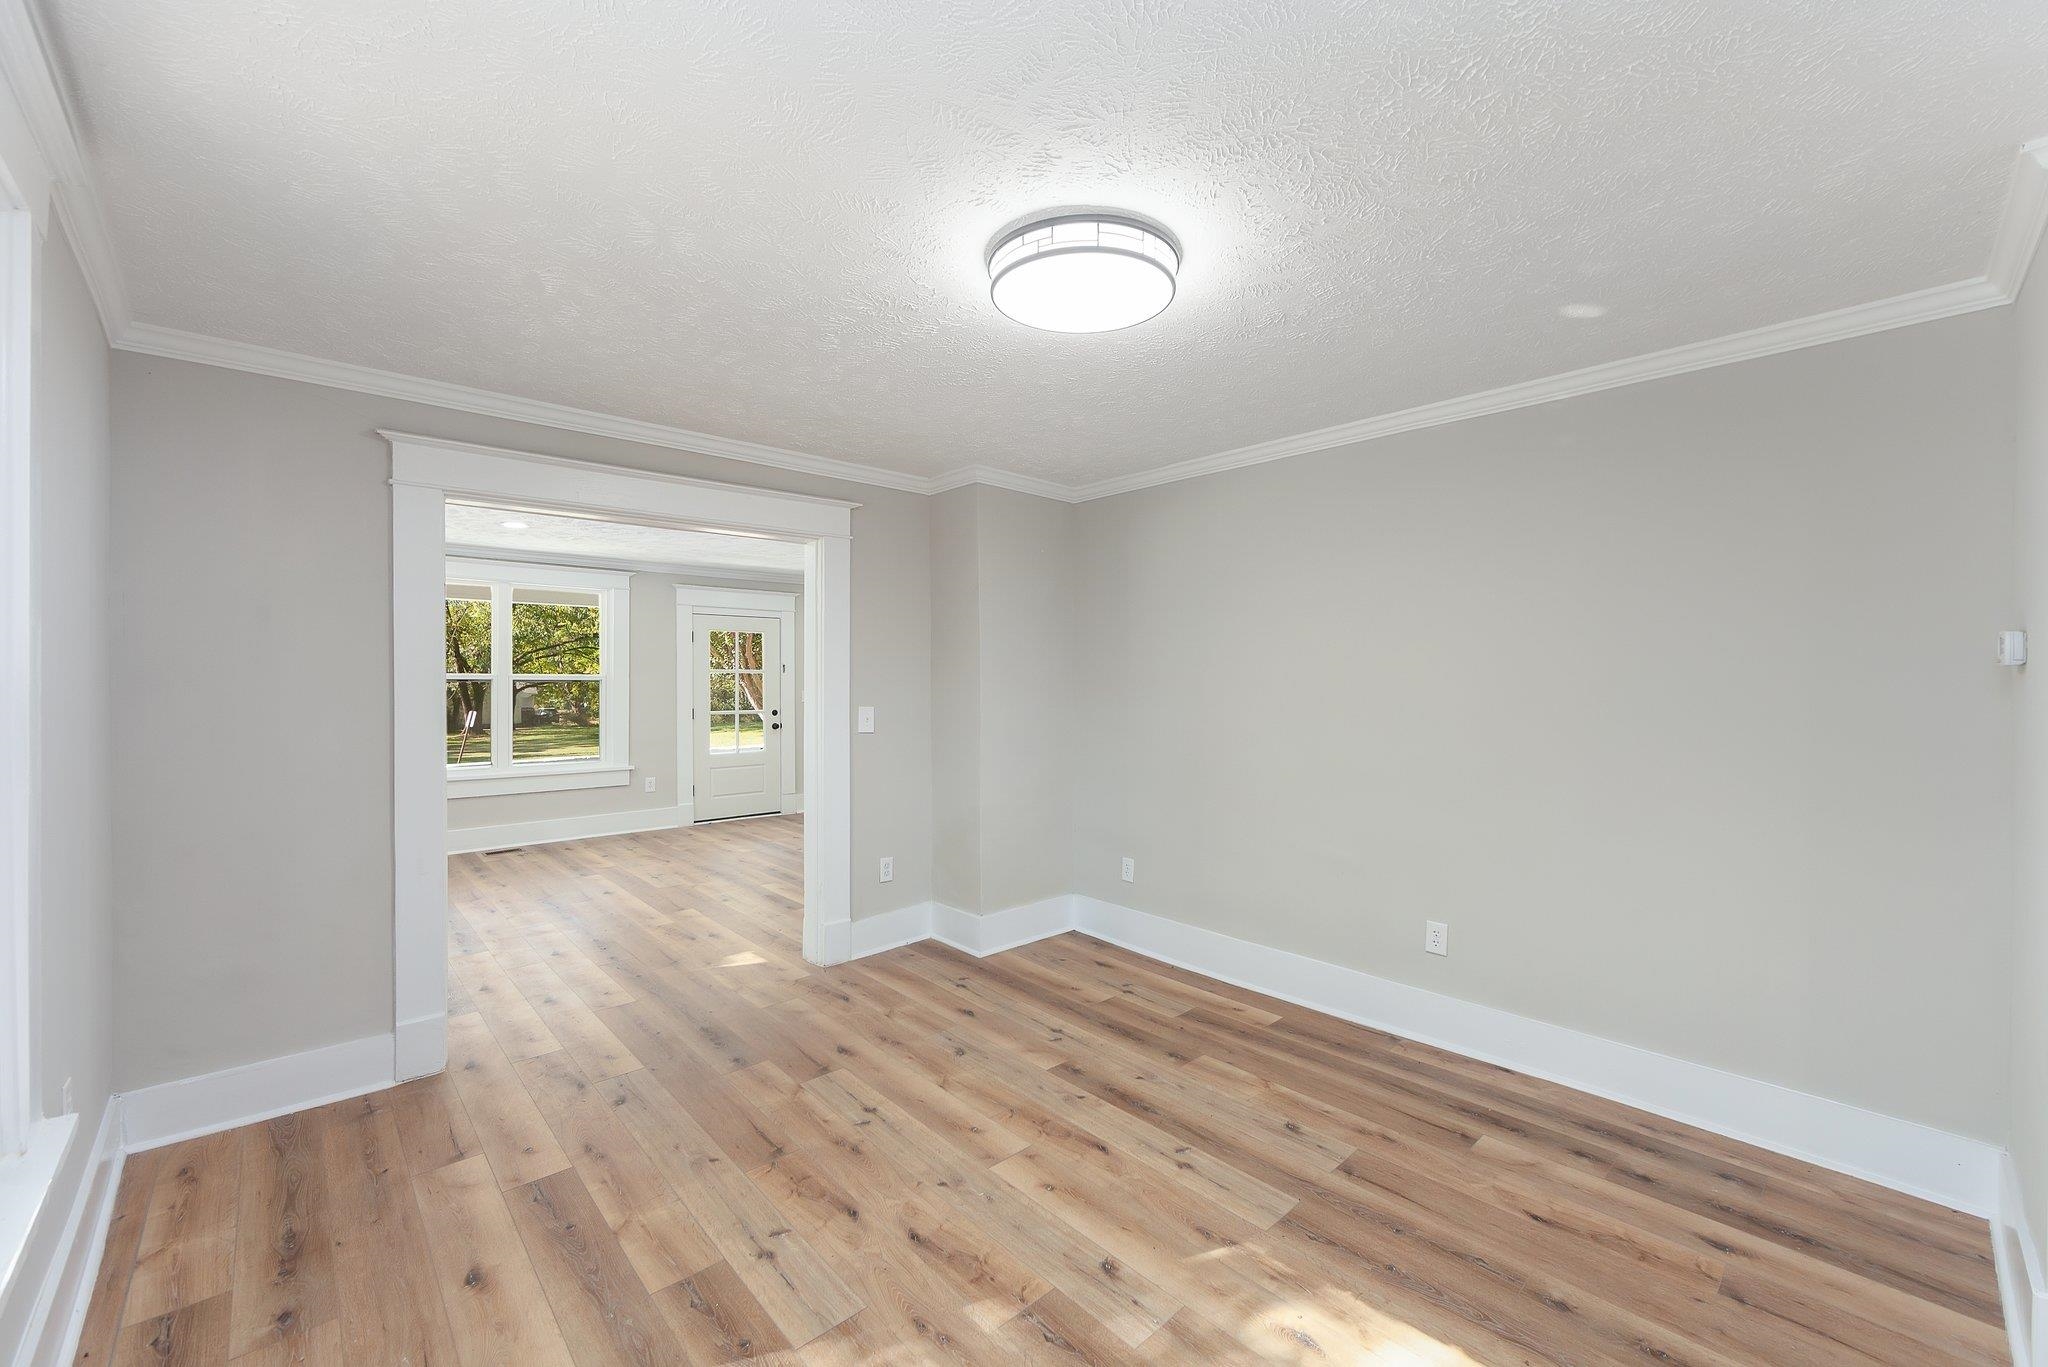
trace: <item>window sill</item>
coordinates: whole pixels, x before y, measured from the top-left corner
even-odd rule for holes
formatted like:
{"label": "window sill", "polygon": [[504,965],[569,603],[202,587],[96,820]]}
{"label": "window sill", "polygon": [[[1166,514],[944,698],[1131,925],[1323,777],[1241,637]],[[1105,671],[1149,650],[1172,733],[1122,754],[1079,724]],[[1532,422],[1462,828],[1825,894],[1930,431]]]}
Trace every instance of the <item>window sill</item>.
{"label": "window sill", "polygon": [[22,1289],[14,1285],[26,1269],[23,1255],[36,1221],[51,1195],[51,1188],[77,1134],[77,1115],[34,1121],[27,1130],[25,1153],[0,1158],[0,1292],[11,1299]]}
{"label": "window sill", "polygon": [[510,774],[448,775],[447,796],[452,799],[623,786],[631,782],[632,766],[578,764]]}

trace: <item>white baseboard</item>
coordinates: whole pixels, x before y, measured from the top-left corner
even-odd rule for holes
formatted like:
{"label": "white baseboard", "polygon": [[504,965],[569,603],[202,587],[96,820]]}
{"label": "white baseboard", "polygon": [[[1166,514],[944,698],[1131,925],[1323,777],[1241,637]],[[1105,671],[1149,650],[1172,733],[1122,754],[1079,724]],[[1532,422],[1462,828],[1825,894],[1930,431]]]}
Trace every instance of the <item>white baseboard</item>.
{"label": "white baseboard", "polygon": [[800,793],[784,796],[781,808],[782,814],[795,814],[804,812],[804,795]]}
{"label": "white baseboard", "polygon": [[930,902],[915,904],[852,922],[851,957],[859,958],[926,939],[935,939],[980,958],[1074,928],[1073,897],[1062,896],[980,915],[940,903]]}
{"label": "white baseboard", "polygon": [[[846,962],[853,957],[852,944],[853,924],[850,920],[817,924],[816,929],[817,948],[821,957],[816,961],[825,965],[832,965]],[[807,923],[806,940],[810,940],[811,930]]]}
{"label": "white baseboard", "polygon": [[2001,1155],[1998,1211],[1992,1221],[1992,1237],[1997,1278],[2015,1367],[2048,1367],[2048,1280],[2044,1280],[2040,1256],[2030,1230],[2019,1173],[2009,1153]]}
{"label": "white baseboard", "polygon": [[1063,895],[979,915],[938,903],[932,905],[932,937],[980,958],[1075,928],[1074,897]]}
{"label": "white baseboard", "polygon": [[[939,904],[931,905],[929,936],[981,956],[1075,929],[1160,961],[1352,1021],[1572,1087],[1976,1215],[1991,1217],[1999,1207],[1999,1148],[1985,1142],[1240,939],[1078,894],[979,916]],[[915,909],[906,907],[856,935],[856,957],[917,940]]]}
{"label": "white baseboard", "polygon": [[437,1074],[445,1068],[447,1059],[447,1017],[445,1012],[398,1023],[395,1039],[395,1078],[400,1081]]}
{"label": "white baseboard", "polygon": [[395,1039],[387,1033],[144,1088],[121,1096],[124,1148],[136,1152],[394,1086]]}
{"label": "white baseboard", "polygon": [[454,854],[515,848],[531,845],[675,828],[692,823],[692,805],[683,805],[488,826],[448,829],[447,834],[447,853]]}
{"label": "white baseboard", "polygon": [[928,938],[932,932],[932,902],[923,902],[854,920],[850,924],[850,958],[860,958]]}
{"label": "white baseboard", "polygon": [[88,1162],[25,1323],[14,1360],[25,1367],[56,1367],[73,1361],[111,1217],[123,1159],[119,1097],[111,1097],[105,1107]]}
{"label": "white baseboard", "polygon": [[1078,897],[1076,925],[1090,934],[1153,958],[1365,1025],[1559,1083],[1967,1212],[1989,1217],[1997,1207],[1998,1146],[1737,1074],[1661,1054],[1086,897]]}

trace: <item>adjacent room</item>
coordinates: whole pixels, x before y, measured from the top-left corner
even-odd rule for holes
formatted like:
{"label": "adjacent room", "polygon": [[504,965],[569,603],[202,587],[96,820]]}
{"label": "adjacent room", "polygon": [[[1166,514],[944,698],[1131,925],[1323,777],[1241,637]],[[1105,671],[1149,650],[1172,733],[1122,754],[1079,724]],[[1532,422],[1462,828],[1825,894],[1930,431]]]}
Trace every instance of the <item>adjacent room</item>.
{"label": "adjacent room", "polygon": [[2048,1364],[2048,691],[2029,641],[2048,621],[2048,17],[2020,0],[1622,5],[866,0],[829,8],[609,1],[0,0],[0,1361],[32,1367],[963,1363]]}

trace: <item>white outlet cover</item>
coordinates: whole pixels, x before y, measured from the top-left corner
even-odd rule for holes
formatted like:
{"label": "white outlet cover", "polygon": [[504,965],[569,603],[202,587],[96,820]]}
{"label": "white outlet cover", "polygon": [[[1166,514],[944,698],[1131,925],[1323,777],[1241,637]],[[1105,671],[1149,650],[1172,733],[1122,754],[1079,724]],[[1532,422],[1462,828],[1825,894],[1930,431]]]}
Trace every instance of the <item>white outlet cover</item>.
{"label": "white outlet cover", "polygon": [[884,882],[893,881],[893,857],[882,857],[879,862],[879,881]]}
{"label": "white outlet cover", "polygon": [[871,706],[863,706],[858,709],[857,720],[857,730],[861,733],[873,733],[875,729],[875,709]]}
{"label": "white outlet cover", "polygon": [[1440,955],[1448,955],[1448,932],[1446,923],[1429,920],[1426,924],[1425,950],[1430,953]]}
{"label": "white outlet cover", "polygon": [[1126,857],[1121,860],[1121,881],[1134,882],[1135,873],[1134,866],[1134,858]]}

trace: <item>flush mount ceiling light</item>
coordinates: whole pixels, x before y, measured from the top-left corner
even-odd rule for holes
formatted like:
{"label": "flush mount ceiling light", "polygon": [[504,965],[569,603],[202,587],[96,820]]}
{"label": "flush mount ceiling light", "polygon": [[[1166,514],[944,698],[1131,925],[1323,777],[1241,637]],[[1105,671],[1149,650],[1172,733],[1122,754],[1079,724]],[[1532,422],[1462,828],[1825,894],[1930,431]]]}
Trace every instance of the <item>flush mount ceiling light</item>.
{"label": "flush mount ceiling light", "polygon": [[1034,328],[1067,333],[1107,332],[1137,325],[1157,315],[1173,300],[1180,257],[1178,246],[1162,228],[1120,215],[1089,213],[1049,217],[1000,235],[990,251],[988,261],[992,300],[1003,315]]}

